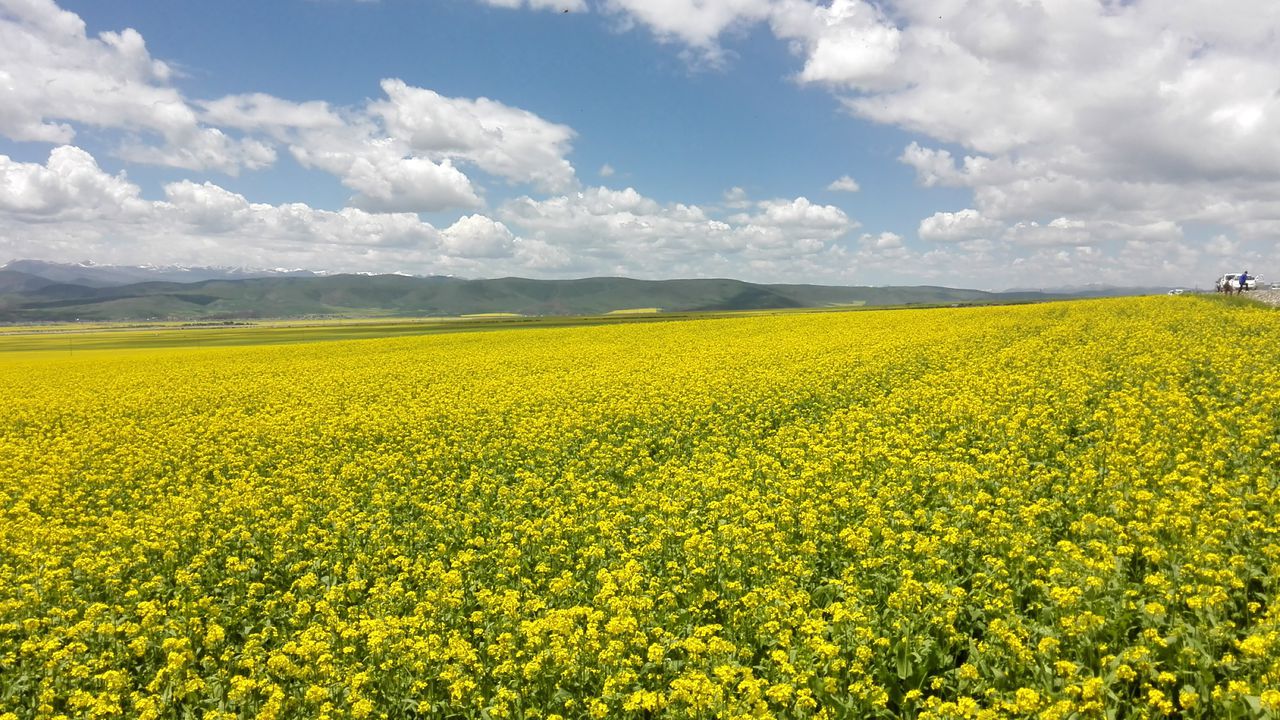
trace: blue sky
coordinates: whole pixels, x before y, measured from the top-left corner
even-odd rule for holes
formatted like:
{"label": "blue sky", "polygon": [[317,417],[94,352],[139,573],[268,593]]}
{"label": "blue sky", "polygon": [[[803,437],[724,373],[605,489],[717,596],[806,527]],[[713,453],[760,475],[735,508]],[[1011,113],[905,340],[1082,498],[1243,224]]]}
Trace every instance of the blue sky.
{"label": "blue sky", "polygon": [[[895,218],[909,218],[900,231],[911,230],[916,216],[956,194],[939,189],[922,198],[910,168],[894,161],[912,135],[848,116],[830,94],[788,79],[800,68],[796,57],[761,28],[726,42],[735,57],[723,71],[692,67],[673,49],[639,32],[611,32],[609,22],[588,13],[520,12],[462,1],[431,2],[392,0],[381,2],[332,2],[233,3],[229,6],[140,1],[128,3],[63,2],[96,29],[135,28],[147,38],[151,52],[189,75],[181,84],[192,97],[215,97],[253,90],[300,102],[319,98],[350,106],[378,94],[378,81],[389,76],[451,96],[493,98],[574,128],[578,134],[571,157],[587,181],[600,180],[596,171],[606,163],[617,169],[618,179],[661,201],[712,203],[734,185],[766,198],[800,193],[836,202],[869,223],[893,229]],[[289,185],[266,173],[253,173],[220,184],[266,202],[304,201],[339,207],[349,194],[333,178],[313,177]],[[847,197],[824,190],[833,179],[865,169],[878,180],[862,184],[862,197]]]}
{"label": "blue sky", "polygon": [[15,80],[0,108],[0,256],[52,259],[548,277],[619,274],[643,277],[731,276],[766,281],[887,284],[912,282],[997,288],[1097,282],[1203,284],[1236,265],[1266,274],[1276,259],[1280,185],[1275,36],[1263,32],[1275,10],[1256,2],[1252,24],[1194,2],[1172,11],[1157,3],[953,3],[780,0],[443,0],[101,3],[0,0],[0,73]]}

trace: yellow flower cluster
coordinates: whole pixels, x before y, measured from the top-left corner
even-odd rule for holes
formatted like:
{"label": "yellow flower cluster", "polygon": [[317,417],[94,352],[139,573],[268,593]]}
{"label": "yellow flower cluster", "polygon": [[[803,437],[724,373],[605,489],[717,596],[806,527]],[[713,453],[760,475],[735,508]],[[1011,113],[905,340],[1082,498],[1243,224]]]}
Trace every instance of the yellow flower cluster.
{"label": "yellow flower cluster", "polygon": [[1014,307],[808,314],[291,345],[0,357],[0,718],[965,718],[1280,717],[1280,327],[1272,310],[1164,297]]}

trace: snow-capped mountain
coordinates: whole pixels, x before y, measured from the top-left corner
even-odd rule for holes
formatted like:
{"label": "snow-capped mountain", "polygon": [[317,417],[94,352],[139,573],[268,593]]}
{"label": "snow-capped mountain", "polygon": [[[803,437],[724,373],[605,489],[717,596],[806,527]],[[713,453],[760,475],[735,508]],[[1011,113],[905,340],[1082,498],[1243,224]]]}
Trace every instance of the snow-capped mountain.
{"label": "snow-capped mountain", "polygon": [[150,281],[171,282],[198,282],[208,280],[223,280],[270,277],[319,277],[329,274],[322,271],[282,268],[265,269],[244,267],[208,266],[190,267],[178,265],[156,265],[150,264],[134,266],[99,264],[89,261],[74,263],[61,263],[37,260],[21,259],[5,263],[0,269],[19,272],[37,276],[56,282],[96,287],[105,287]]}

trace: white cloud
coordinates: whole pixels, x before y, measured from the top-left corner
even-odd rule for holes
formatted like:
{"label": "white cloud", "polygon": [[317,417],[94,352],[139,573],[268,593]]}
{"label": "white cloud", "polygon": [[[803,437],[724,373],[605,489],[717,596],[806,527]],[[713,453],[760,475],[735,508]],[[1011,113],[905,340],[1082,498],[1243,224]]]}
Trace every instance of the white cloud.
{"label": "white cloud", "polygon": [[277,156],[275,149],[266,143],[250,138],[234,139],[219,129],[205,127],[179,131],[169,135],[166,146],[157,146],[137,141],[124,143],[116,154],[123,159],[144,164],[161,165],[192,170],[217,169],[236,176],[241,168],[252,170],[263,169],[275,163]]}
{"label": "white cloud", "polygon": [[157,202],[152,205],[152,221],[157,228],[165,227],[178,237],[198,241],[210,235],[217,235],[220,243],[228,240],[235,245],[251,246],[255,243],[286,250],[291,246],[302,246],[337,254],[362,253],[368,248],[396,249],[410,251],[436,250],[439,246],[439,233],[412,213],[370,213],[354,208],[331,211],[316,209],[302,203],[273,205],[250,202],[242,196],[210,183],[196,184],[189,181],[181,181],[165,186],[166,201]]}
{"label": "white cloud", "polygon": [[723,194],[723,203],[725,207],[733,209],[744,209],[750,206],[747,192],[741,187],[736,186],[726,190]]}
{"label": "white cloud", "polygon": [[810,254],[829,249],[833,242],[859,226],[841,210],[833,206],[815,205],[805,198],[800,197],[790,201],[779,200],[757,202],[757,212],[735,214],[728,219],[737,226],[735,230],[751,253],[757,256],[781,257],[790,254]]}
{"label": "white cloud", "polygon": [[262,204],[210,182],[177,181],[165,185],[163,200],[147,200],[125,176],[105,173],[90,154],[72,146],[54,148],[46,164],[18,162],[0,155],[0,254],[16,257],[88,257],[105,262],[261,265],[379,271],[451,272],[481,275],[534,274],[728,275],[764,279],[805,280],[848,265],[848,257],[836,241],[858,225],[837,208],[800,198],[754,202],[746,212],[721,220],[699,206],[655,201],[632,188],[615,189],[599,187],[539,200],[525,196],[502,206],[500,220],[480,214],[466,215],[441,231],[410,213],[375,213],[351,207],[336,211],[321,210],[302,203]]}
{"label": "white cloud", "polygon": [[181,237],[231,236],[233,241],[248,242],[256,236],[267,243],[288,243],[309,244],[321,247],[366,247],[416,249],[437,247],[439,236],[436,230],[410,213],[369,213],[351,207],[335,212],[316,209],[302,203],[275,205],[252,203],[242,196],[210,183],[197,184],[190,181],[181,181],[164,186],[166,201],[153,203],[152,222],[168,226]]}
{"label": "white cloud", "polygon": [[492,6],[512,9],[527,8],[538,10],[547,10],[565,12],[582,12],[588,9],[585,0],[479,0],[484,3]]}
{"label": "white cloud", "polygon": [[860,186],[853,178],[848,175],[843,175],[828,185],[826,190],[833,191],[855,193],[860,190]]}
{"label": "white cloud", "polygon": [[[1062,218],[1047,222],[1020,222],[988,238],[958,240],[918,252],[893,232],[866,233],[851,245],[846,236],[858,225],[836,208],[801,199],[748,202],[749,211],[721,218],[715,209],[653,200],[632,189],[587,188],[581,192],[538,200],[524,196],[501,207],[501,220],[473,213],[440,231],[411,213],[370,213],[353,207],[331,212],[299,203],[276,205],[257,203],[214,184],[180,181],[165,185],[163,200],[150,201],[124,176],[107,174],[83,149],[59,147],[44,165],[0,158],[0,256],[95,259],[99,261],[293,266],[361,271],[402,271],[487,276],[620,274],[649,277],[726,276],[768,281],[889,284],[900,283],[1041,287],[1100,282],[1135,284],[1179,283],[1227,260],[1257,268],[1267,245],[1217,238],[1209,255],[1184,242],[1180,226],[1164,223],[1134,225]],[[962,228],[969,214],[951,213]]]}
{"label": "white cloud", "polygon": [[140,198],[139,188],[128,181],[123,174],[112,176],[103,171],[89,153],[72,146],[54,148],[46,165],[16,162],[7,156],[0,155],[0,211],[23,216],[36,216],[47,220],[80,217],[95,217],[101,214],[117,217],[136,213],[144,209],[145,204]]}
{"label": "white cloud", "polygon": [[724,59],[719,42],[733,30],[764,23],[799,56],[796,82],[825,86],[857,117],[909,130],[932,140],[910,143],[901,159],[915,168],[921,185],[963,187],[973,192],[973,207],[986,218],[1021,227],[1012,237],[1077,237],[1048,227],[1041,218],[1071,217],[1099,230],[1194,222],[1222,225],[1241,238],[1262,239],[1280,232],[1280,100],[1274,73],[1280,58],[1280,4],[1263,0],[1164,2],[1021,2],[997,0],[967,2],[832,0],[671,0],[657,3],[613,0],[606,6],[628,22],[648,28],[660,38]]}
{"label": "white cloud", "polygon": [[469,178],[448,159],[438,160],[413,154],[404,142],[382,135],[377,125],[366,119],[355,117],[350,122],[296,128],[285,125],[276,126],[270,131],[286,140],[291,154],[303,167],[319,169],[339,177],[345,186],[357,192],[348,201],[361,209],[382,212],[412,212],[440,210],[457,207],[474,208],[481,204],[479,194]]}
{"label": "white cloud", "polygon": [[[1088,221],[1060,217],[1043,224],[1035,220],[1019,222],[1007,227],[1001,222],[985,217],[973,208],[955,212],[939,212],[919,222],[918,235],[923,240],[938,243],[966,243],[966,249],[991,249],[993,240],[998,239],[1022,246],[1093,246],[1101,243],[1128,242],[1144,243],[1149,246],[1184,240],[1182,228],[1175,223],[1164,221],[1141,224],[1133,224],[1111,221]],[[982,244],[974,244],[978,240],[983,240]]]}
{"label": "white cloud", "polygon": [[792,238],[800,236],[817,239],[834,239],[857,227],[857,223],[853,221],[839,208],[829,205],[817,205],[802,196],[791,200],[770,200],[757,203],[758,213],[734,215],[732,219],[746,226],[764,227],[782,229]]}
{"label": "white cloud", "polygon": [[512,182],[527,183],[544,190],[563,190],[576,184],[574,169],[567,159],[574,133],[569,127],[549,122],[530,112],[487,99],[452,98],[390,78],[380,84],[387,96],[358,108],[335,109],[322,102],[296,103],[264,94],[230,96],[204,103],[205,117],[228,126],[263,134],[288,146],[289,152],[302,166],[330,172],[356,193],[349,202],[368,211],[432,211],[451,208],[476,208],[482,204],[479,189],[459,165],[470,166]]}
{"label": "white cloud", "polygon": [[515,182],[531,183],[546,191],[561,191],[574,184],[574,169],[565,157],[575,133],[569,127],[547,121],[530,112],[488,99],[447,98],[430,90],[410,86],[396,78],[381,83],[388,100],[370,103],[369,114],[378,118],[391,136],[405,143],[411,151],[428,157],[466,161],[487,172]]}
{"label": "white cloud", "polygon": [[293,102],[262,93],[238,94],[201,102],[204,120],[213,124],[248,131],[265,132],[282,141],[288,140],[290,136],[282,131],[333,130],[342,128],[347,122],[325,101]]}
{"label": "white cloud", "polygon": [[609,164],[607,163],[602,165],[598,172],[598,176],[605,178],[611,177],[616,173],[615,169]]}
{"label": "white cloud", "polygon": [[[78,133],[113,144],[112,154],[130,161],[226,172],[267,167],[283,149],[303,166],[332,174],[351,191],[350,207],[333,212],[299,204],[261,205],[200,178],[166,185],[164,200],[146,200],[124,173],[108,174],[82,149],[56,146],[45,164],[0,160],[0,248],[15,256],[67,249],[72,256],[186,262],[203,258],[358,269],[589,272],[843,279],[909,267],[913,276],[1002,282],[1011,267],[1084,282],[1113,277],[1114,266],[1167,279],[1212,261],[1274,259],[1275,236],[1280,233],[1280,105],[1273,71],[1280,54],[1280,5],[1262,2],[1020,3],[1012,0],[863,2],[859,0],[602,0],[596,5],[617,21],[646,27],[662,41],[683,44],[699,61],[726,62],[723,37],[757,23],[788,43],[797,56],[793,81],[825,87],[855,116],[918,134],[900,156],[924,186],[959,188],[973,194],[967,210],[937,213],[919,222],[919,238],[936,243],[920,250],[890,231],[849,239],[858,223],[838,209],[803,198],[756,200],[734,187],[714,206],[659,202],[632,189],[580,188],[570,157],[573,129],[494,99],[450,97],[391,78],[382,83],[383,96],[351,107],[247,93],[200,101],[185,97],[170,66],[152,56],[140,34],[128,29],[89,35],[81,18],[45,0],[0,0],[0,135],[22,142],[71,143]],[[527,195],[438,231],[413,213],[451,209],[479,212],[493,180],[519,186]],[[492,4],[540,9],[589,9],[582,0],[495,0]],[[852,192],[858,184],[846,175],[827,189]]]}
{"label": "white cloud", "polygon": [[1040,246],[1080,246],[1091,245],[1097,241],[1085,222],[1059,217],[1043,225],[1035,221],[1017,223],[1006,232],[1005,238],[1017,244]]}
{"label": "white cloud", "polygon": [[774,3],[770,0],[604,0],[603,9],[621,20],[621,27],[625,28],[638,23],[650,29],[659,41],[684,43],[697,51],[699,59],[714,65],[724,62],[725,54],[719,43],[719,36],[729,30],[765,19],[772,11]]}
{"label": "white cloud", "polygon": [[234,96],[205,104],[208,116],[233,126],[262,132],[288,144],[291,153],[301,164],[335,174],[357,193],[350,201],[359,207],[379,211],[427,211],[454,207],[473,208],[481,204],[476,187],[455,162],[470,165],[513,182],[529,183],[544,189],[560,189],[575,184],[574,170],[566,158],[574,132],[566,126],[550,123],[529,112],[486,99],[449,98],[393,79],[382,82],[388,98],[370,102],[366,107],[338,112],[323,103],[294,103],[265,95]]}
{"label": "white cloud", "polygon": [[[527,183],[546,191],[563,191],[575,185],[574,169],[567,159],[574,133],[569,127],[548,121],[528,111],[488,99],[451,98],[392,79],[381,82],[386,97],[355,108],[334,108],[324,101],[295,102],[256,92],[192,102],[173,86],[174,74],[168,64],[151,56],[141,35],[131,29],[88,36],[82,18],[58,8],[51,0],[0,0],[0,134],[15,140],[69,144],[83,126],[122,132],[114,154],[131,162],[231,173],[268,167],[277,161],[277,145],[284,144],[301,164],[335,174],[356,193],[350,202],[373,211],[427,211],[480,206],[480,192],[458,164],[516,183]],[[583,8],[581,1],[556,4],[536,0],[529,5]]]}
{"label": "white cloud", "polygon": [[1181,226],[1171,221],[1159,221],[1141,224],[1134,224],[1104,221],[1092,223],[1092,230],[1099,236],[1109,240],[1120,240],[1134,242],[1139,242],[1155,245],[1162,243],[1175,243],[1185,240],[1183,230]]}
{"label": "white cloud", "polygon": [[773,15],[774,32],[781,38],[795,41],[806,57],[804,67],[799,76],[799,81],[851,85],[865,89],[874,89],[882,86],[882,79],[895,64],[900,54],[903,34],[879,8],[861,0],[834,0],[828,7],[797,1],[776,3]]}
{"label": "white cloud", "polygon": [[932,242],[954,242],[985,237],[1002,228],[1002,224],[984,217],[975,209],[966,209],[956,212],[938,212],[920,222],[917,233],[921,239]]}
{"label": "white cloud", "polygon": [[213,234],[230,232],[243,227],[250,222],[253,210],[246,198],[208,182],[198,184],[188,180],[167,184],[164,189],[167,200],[174,211],[174,215],[193,228]]}
{"label": "white cloud", "polygon": [[[873,20],[902,34],[895,60],[869,74],[860,70],[809,78],[833,85],[853,113],[963,147],[969,152],[958,165],[949,152],[910,145],[902,158],[915,167],[923,185],[954,185],[973,189],[976,208],[989,217],[1030,222],[1029,218],[1058,215],[1132,224],[1209,219],[1241,224],[1276,216],[1269,202],[1280,182],[1280,107],[1274,71],[1280,40],[1270,29],[1280,23],[1280,6],[1265,2],[1235,2],[1228,8],[1205,2],[1065,3],[1026,4],[985,0],[949,6],[914,1],[893,3],[893,19]],[[822,31],[809,28],[804,38],[822,40]],[[805,45],[807,62],[815,62],[814,46]],[[858,91],[845,96],[840,86]]]}
{"label": "white cloud", "polygon": [[51,0],[8,0],[0,4],[0,133],[15,140],[68,144],[76,137],[76,125],[124,130],[141,136],[120,150],[122,155],[138,161],[197,170],[211,169],[234,174],[242,168],[259,169],[275,161],[272,148],[252,138],[237,138],[199,123],[197,115],[181,93],[170,85],[173,73],[167,64],[151,57],[142,36],[131,28],[88,37],[83,20],[73,13],[58,8]]}
{"label": "white cloud", "polygon": [[376,149],[361,155],[354,155],[329,165],[342,175],[344,184],[360,192],[350,200],[357,207],[376,212],[413,212],[461,207],[476,207],[480,201],[468,178],[447,160],[437,163],[423,157],[401,157],[377,152]]}
{"label": "white cloud", "polygon": [[[836,207],[815,204],[804,198],[763,201],[747,205],[752,209],[720,220],[703,207],[678,203],[660,203],[630,188],[619,190],[596,186],[576,193],[541,200],[525,197],[504,204],[499,214],[508,225],[521,229],[527,237],[564,249],[571,259],[560,267],[566,272],[591,273],[605,272],[666,277],[677,275],[718,275],[802,278],[823,264],[815,259],[824,254],[841,254],[837,241],[858,224]],[[730,193],[744,203],[746,194]]]}
{"label": "white cloud", "polygon": [[475,214],[461,218],[452,225],[441,232],[443,243],[443,247],[447,254],[471,258],[485,258],[504,257],[512,254],[517,239],[504,224],[482,215]]}
{"label": "white cloud", "polygon": [[140,189],[123,176],[104,173],[90,154],[71,145],[54,148],[46,164],[16,162],[0,154],[0,255],[42,258],[90,257],[105,262],[255,265],[268,267],[281,265],[352,270],[381,270],[447,267],[451,261],[436,229],[413,214],[374,214],[350,207],[337,212],[316,209],[301,203],[277,205],[259,204],[211,183],[177,182],[164,186],[165,200],[143,200]]}
{"label": "white cloud", "polygon": [[529,239],[518,237],[514,241],[515,253],[514,257],[518,267],[524,272],[529,272],[533,274],[560,273],[575,266],[572,256],[568,250],[537,238]]}
{"label": "white cloud", "polygon": [[880,252],[887,251],[895,251],[904,248],[903,238],[895,233],[885,231],[878,234],[863,234],[860,239],[860,244],[867,249]]}
{"label": "white cloud", "polygon": [[964,184],[964,176],[957,170],[955,161],[949,151],[921,147],[917,142],[911,142],[900,156],[900,161],[915,168],[918,182],[926,187]]}

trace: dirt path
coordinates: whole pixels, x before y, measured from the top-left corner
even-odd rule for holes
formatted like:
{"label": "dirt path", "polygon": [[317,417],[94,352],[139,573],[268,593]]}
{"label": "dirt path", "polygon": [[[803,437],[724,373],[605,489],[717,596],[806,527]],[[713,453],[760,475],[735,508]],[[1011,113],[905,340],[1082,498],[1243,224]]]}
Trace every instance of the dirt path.
{"label": "dirt path", "polygon": [[1248,291],[1243,294],[1243,297],[1256,300],[1275,306],[1280,306],[1280,290],[1271,289],[1265,290]]}

